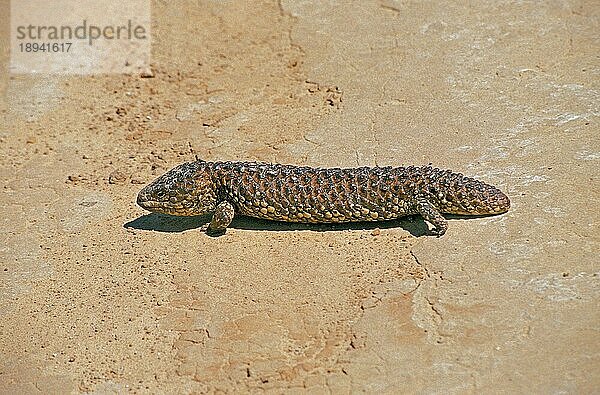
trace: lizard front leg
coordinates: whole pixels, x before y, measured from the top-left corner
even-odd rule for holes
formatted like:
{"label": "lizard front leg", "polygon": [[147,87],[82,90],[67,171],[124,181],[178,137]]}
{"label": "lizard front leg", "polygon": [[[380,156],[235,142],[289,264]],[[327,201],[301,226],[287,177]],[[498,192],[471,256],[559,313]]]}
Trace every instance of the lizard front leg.
{"label": "lizard front leg", "polygon": [[446,220],[438,210],[425,199],[422,199],[417,202],[416,208],[418,212],[424,219],[432,224],[435,228],[434,233],[439,237],[443,235],[446,231],[448,227],[448,224]]}
{"label": "lizard front leg", "polygon": [[210,223],[207,229],[207,232],[218,232],[225,231],[232,221],[234,217],[235,213],[234,207],[231,203],[227,201],[223,201],[217,205],[217,206]]}

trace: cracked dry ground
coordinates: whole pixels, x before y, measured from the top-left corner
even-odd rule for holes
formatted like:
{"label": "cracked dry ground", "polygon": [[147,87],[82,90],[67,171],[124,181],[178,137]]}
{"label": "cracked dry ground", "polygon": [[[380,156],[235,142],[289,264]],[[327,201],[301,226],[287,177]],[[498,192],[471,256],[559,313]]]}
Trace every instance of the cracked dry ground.
{"label": "cracked dry ground", "polygon": [[[152,2],[152,78],[103,74],[83,77],[0,75],[0,154],[3,222],[0,263],[0,393],[128,392],[159,393],[243,392],[389,392],[472,393],[491,392],[591,393],[599,387],[597,333],[599,292],[597,218],[598,103],[597,62],[597,8],[584,1],[545,2],[400,2],[396,1],[322,2],[272,1]],[[450,230],[442,239],[412,237],[423,233],[425,224],[419,219],[346,228],[287,226],[252,220],[237,219],[224,237],[212,238],[197,230],[202,221],[146,215],[134,202],[140,187],[171,167],[196,156],[210,160],[248,160],[328,166],[426,164],[432,160],[498,185],[510,195],[513,206],[505,216],[450,222]],[[8,53],[1,51],[0,62],[7,68]]]}

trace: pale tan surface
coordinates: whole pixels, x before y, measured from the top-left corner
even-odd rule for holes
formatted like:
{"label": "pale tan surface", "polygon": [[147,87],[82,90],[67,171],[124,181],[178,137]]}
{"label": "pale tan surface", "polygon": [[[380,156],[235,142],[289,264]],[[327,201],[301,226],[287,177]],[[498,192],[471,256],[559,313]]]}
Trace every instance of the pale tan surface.
{"label": "pale tan surface", "polygon": [[[517,2],[426,3],[396,2],[211,2],[194,9],[183,2],[166,6],[157,1],[153,9],[153,79],[134,76],[53,77],[3,76],[0,141],[3,221],[0,275],[0,391],[4,393],[67,392],[196,392],[220,390],[329,393],[363,392],[479,393],[483,392],[592,393],[600,387],[598,187],[600,82],[599,9],[594,2],[568,1],[544,4]],[[508,193],[514,205],[507,215],[486,219],[452,220],[444,238],[418,237],[425,227],[418,218],[382,227],[379,235],[370,227],[328,231],[306,230],[249,220],[237,221],[224,237],[210,238],[196,229],[198,221],[149,217],[133,203],[142,184],[195,154],[206,159],[247,159],[327,166],[424,164],[429,162],[493,182]],[[7,65],[6,33],[1,60]]]}

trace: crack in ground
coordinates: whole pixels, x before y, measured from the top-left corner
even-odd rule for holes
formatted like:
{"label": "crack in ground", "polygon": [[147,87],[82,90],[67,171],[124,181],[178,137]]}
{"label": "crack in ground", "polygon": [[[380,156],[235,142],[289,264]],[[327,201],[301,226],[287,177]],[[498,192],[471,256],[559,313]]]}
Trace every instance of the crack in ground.
{"label": "crack in ground", "polygon": [[[409,252],[415,261],[415,263],[425,271],[426,277],[428,279],[432,277],[429,271],[429,270],[425,264],[421,263],[419,259],[413,251],[412,248]],[[421,279],[418,284],[416,289],[418,289],[421,284],[426,279]]]}
{"label": "crack in ground", "polygon": [[[430,298],[428,295],[424,294],[419,297],[416,301],[417,292],[413,298],[413,304],[416,308],[413,312],[413,319],[420,328],[427,330],[430,336],[430,340],[438,344],[443,343],[444,336],[440,334],[439,326],[444,320],[443,313]],[[429,279],[434,279],[434,288],[437,287],[435,280],[438,278],[442,279],[440,274],[434,277],[427,265],[420,261],[416,254],[410,249],[410,254],[413,258],[416,264],[423,269],[425,273],[425,277],[419,281],[415,290],[416,291]],[[422,317],[415,316],[414,314],[420,312]]]}

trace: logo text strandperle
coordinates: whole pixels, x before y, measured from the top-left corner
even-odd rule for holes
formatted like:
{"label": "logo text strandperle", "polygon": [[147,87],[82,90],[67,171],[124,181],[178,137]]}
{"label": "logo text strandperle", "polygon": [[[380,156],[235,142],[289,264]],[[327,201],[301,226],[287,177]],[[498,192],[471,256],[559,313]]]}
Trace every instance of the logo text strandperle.
{"label": "logo text strandperle", "polygon": [[89,45],[92,45],[94,40],[102,38],[109,40],[117,39],[118,40],[125,39],[129,40],[136,39],[140,40],[147,39],[147,33],[145,27],[138,24],[134,25],[131,19],[128,19],[127,25],[123,25],[113,26],[109,25],[102,27],[94,25],[88,25],[86,20],[84,19],[82,24],[74,27],[66,25],[58,26],[40,26],[36,25],[20,26],[16,27],[17,34],[16,38],[19,40],[70,40],[75,39],[84,40],[88,39]]}

